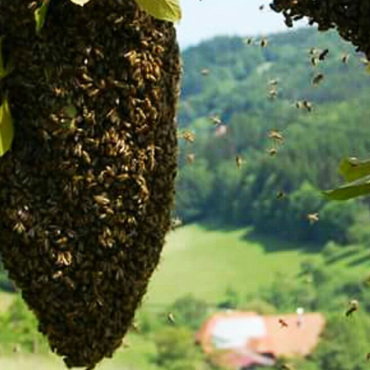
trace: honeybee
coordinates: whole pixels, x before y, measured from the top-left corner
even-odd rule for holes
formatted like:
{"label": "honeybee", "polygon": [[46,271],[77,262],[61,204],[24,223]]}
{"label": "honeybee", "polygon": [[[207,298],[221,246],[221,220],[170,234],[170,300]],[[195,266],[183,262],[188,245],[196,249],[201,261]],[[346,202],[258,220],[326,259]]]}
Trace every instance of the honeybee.
{"label": "honeybee", "polygon": [[213,124],[217,125],[221,125],[222,123],[222,119],[221,121],[220,117],[216,116],[213,116],[209,117]]}
{"label": "honeybee", "polygon": [[313,85],[317,85],[324,79],[324,75],[321,73],[319,73],[313,77],[312,81]]}
{"label": "honeybee", "polygon": [[309,112],[313,111],[312,110],[312,103],[306,100],[303,100],[303,107]]}
{"label": "honeybee", "polygon": [[277,148],[274,147],[272,148],[267,149],[267,153],[271,156],[275,156],[276,155],[278,151]]}
{"label": "honeybee", "polygon": [[280,325],[281,328],[285,328],[288,327],[288,323],[284,320],[283,319],[279,319],[278,321]]}
{"label": "honeybee", "polygon": [[272,139],[277,142],[281,143],[283,140],[284,139],[282,134],[276,130],[271,130],[268,135],[269,138]]}
{"label": "honeybee", "polygon": [[278,84],[278,80],[276,79],[273,79],[269,80],[268,84],[271,86],[277,86]]}
{"label": "honeybee", "polygon": [[204,68],[201,70],[201,74],[204,76],[205,76],[209,75],[210,71],[208,68]]}
{"label": "honeybee", "polygon": [[241,156],[237,155],[236,158],[236,164],[238,168],[239,169],[240,169],[244,162],[244,161]]}
{"label": "honeybee", "polygon": [[263,48],[267,47],[268,46],[268,42],[267,38],[262,38],[260,42],[260,46]]}
{"label": "honeybee", "polygon": [[183,132],[181,136],[183,139],[190,143],[193,143],[195,140],[195,134],[190,131],[187,130]]}
{"label": "honeybee", "polygon": [[178,217],[177,217],[171,220],[171,229],[174,230],[178,227],[182,225],[182,220]]}
{"label": "honeybee", "polygon": [[169,312],[168,314],[167,312],[167,319],[169,323],[174,324],[175,324],[176,320],[175,322],[175,318],[173,314],[174,313]]}
{"label": "honeybee", "polygon": [[341,61],[343,64],[347,64],[348,61],[350,56],[349,54],[343,54],[341,57]]}
{"label": "honeybee", "polygon": [[310,213],[312,214],[308,214],[307,217],[308,221],[312,224],[317,222],[319,221],[319,217],[318,213]]}
{"label": "honeybee", "polygon": [[253,42],[253,38],[245,38],[243,41],[243,43],[247,45],[251,45]]}
{"label": "honeybee", "polygon": [[311,58],[311,64],[315,67],[317,67],[319,62],[318,58],[315,56]]}
{"label": "honeybee", "polygon": [[325,60],[325,59],[329,52],[329,49],[325,49],[319,54],[318,59],[321,61]]}
{"label": "honeybee", "polygon": [[345,316],[348,317],[354,313],[352,312],[358,311],[359,307],[359,303],[358,301],[354,299],[349,302],[349,305],[347,311],[345,312]]}
{"label": "honeybee", "polygon": [[282,199],[286,196],[284,192],[282,191],[278,191],[276,195],[276,199],[280,200],[281,199]]}
{"label": "honeybee", "polygon": [[278,93],[277,87],[275,85],[273,88],[269,89],[268,94],[269,94],[269,98],[271,99],[275,99],[277,97]]}
{"label": "honeybee", "polygon": [[186,160],[189,165],[190,165],[194,163],[195,159],[195,154],[191,153],[189,153],[188,155],[187,153]]}

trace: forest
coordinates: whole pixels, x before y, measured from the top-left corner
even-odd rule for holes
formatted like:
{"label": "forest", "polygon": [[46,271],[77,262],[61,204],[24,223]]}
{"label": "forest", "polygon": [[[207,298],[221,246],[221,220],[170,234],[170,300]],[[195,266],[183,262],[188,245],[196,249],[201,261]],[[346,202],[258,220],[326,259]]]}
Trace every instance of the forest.
{"label": "forest", "polygon": [[[353,53],[351,46],[340,40],[334,32],[322,34],[310,29],[302,29],[291,33],[275,35],[269,38],[269,47],[259,47],[259,41],[239,38],[217,38],[184,51],[184,77],[178,121],[180,130],[189,130],[196,135],[193,144],[182,140],[180,155],[180,172],[177,185],[177,214],[185,223],[210,219],[225,225],[253,225],[256,231],[299,241],[323,243],[332,240],[340,244],[366,243],[367,235],[366,225],[370,217],[367,201],[327,202],[320,191],[337,186],[340,182],[338,167],[341,159],[351,157],[366,159],[370,149],[370,140],[366,133],[369,128],[370,107],[367,103],[370,93],[364,62],[361,55]],[[329,51],[325,59],[317,64],[311,62],[316,49]],[[320,220],[315,226],[307,222],[307,215],[317,213]],[[272,131],[283,135],[279,143],[270,137]],[[316,86],[312,81],[320,73],[324,79]],[[218,135],[219,126],[225,126],[227,133]],[[208,75],[200,75],[203,68],[210,70]],[[238,167],[236,157],[241,161]]]}

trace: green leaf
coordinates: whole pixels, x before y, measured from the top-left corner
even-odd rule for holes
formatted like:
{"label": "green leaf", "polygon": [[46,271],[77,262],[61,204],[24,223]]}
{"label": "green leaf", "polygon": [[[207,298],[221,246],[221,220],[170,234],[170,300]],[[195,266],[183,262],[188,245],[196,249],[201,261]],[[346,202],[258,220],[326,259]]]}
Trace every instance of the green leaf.
{"label": "green leaf", "polygon": [[341,161],[339,167],[339,174],[347,181],[353,181],[359,179],[368,175],[370,175],[370,160],[365,160],[361,161],[356,158],[346,158]]}
{"label": "green leaf", "polygon": [[91,0],[70,0],[71,2],[77,5],[82,6],[83,6],[89,2]]}
{"label": "green leaf", "polygon": [[332,190],[324,191],[323,193],[328,199],[333,200],[346,200],[370,194],[370,175],[367,176],[352,182],[345,184],[338,188]]}
{"label": "green leaf", "polygon": [[44,0],[41,6],[36,9],[34,13],[35,20],[36,24],[36,33],[39,34],[41,30],[44,25],[46,16],[50,2],[50,0]]}
{"label": "green leaf", "polygon": [[179,21],[181,18],[181,10],[179,0],[136,0],[137,4],[150,15],[158,19],[173,22]]}
{"label": "green leaf", "polygon": [[12,71],[12,67],[11,62],[8,62],[6,66],[5,67],[3,63],[2,46],[2,42],[3,38],[1,35],[0,40],[0,80],[6,77]]}
{"label": "green leaf", "polygon": [[14,133],[13,123],[12,119],[7,98],[4,99],[0,108],[0,157],[4,155],[11,147],[13,139]]}

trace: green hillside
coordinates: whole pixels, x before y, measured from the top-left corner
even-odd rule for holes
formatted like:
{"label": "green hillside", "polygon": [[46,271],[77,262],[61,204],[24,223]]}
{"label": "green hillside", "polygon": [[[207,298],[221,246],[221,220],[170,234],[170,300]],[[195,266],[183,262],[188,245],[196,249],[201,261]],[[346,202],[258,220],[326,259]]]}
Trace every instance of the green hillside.
{"label": "green hillside", "polygon": [[[344,157],[368,158],[370,151],[370,119],[370,77],[364,67],[361,55],[356,54],[350,45],[340,40],[335,33],[319,33],[311,29],[301,29],[294,32],[269,36],[267,48],[260,47],[258,38],[248,46],[241,37],[217,38],[184,51],[184,76],[179,118],[180,129],[195,132],[195,143],[181,141],[180,169],[177,198],[177,214],[186,222],[198,221],[211,217],[223,223],[241,226],[251,225],[261,232],[296,241],[322,243],[333,240],[343,244],[362,242],[368,239],[366,230],[357,226],[365,219],[370,219],[367,202],[326,203],[319,191],[337,186],[341,181],[337,173],[338,162]],[[306,214],[317,212],[321,215],[318,227],[310,229]],[[217,127],[211,119],[214,115],[226,126],[227,134],[217,135]],[[284,139],[277,143],[268,136],[275,129]],[[313,79],[320,74],[324,77],[319,84],[313,84]],[[276,199],[277,192],[285,194],[284,201]],[[241,169],[236,166],[236,156],[242,159]],[[328,52],[323,60],[318,59],[326,48]],[[319,60],[316,67],[311,63],[312,58]],[[189,165],[189,153],[196,160]],[[310,109],[302,107],[302,101],[306,101]],[[268,97],[271,90],[276,92],[276,96]],[[208,74],[201,73],[204,68],[208,68]]]}
{"label": "green hillside", "polygon": [[153,278],[145,301],[148,308],[169,305],[175,300],[187,294],[191,294],[214,305],[223,299],[227,288],[231,288],[244,297],[272,283],[277,273],[281,273],[294,279],[299,271],[301,262],[310,257],[318,261],[322,259],[316,254],[314,246],[303,247],[296,243],[280,241],[269,238],[254,238],[250,236],[251,232],[247,229],[239,229],[230,231],[220,230],[207,230],[205,226],[191,225],[179,229],[169,235],[160,265]]}
{"label": "green hillside", "polygon": [[[282,312],[294,312],[298,305],[302,305],[309,310],[323,310],[329,317],[333,313],[340,317],[334,326],[345,324],[342,317],[348,298],[361,298],[360,282],[366,278],[369,266],[369,252],[363,248],[354,246],[343,248],[333,245],[325,248],[323,254],[318,254],[314,246],[294,244],[256,236],[249,229],[219,230],[197,225],[191,225],[178,229],[169,235],[160,267],[154,275],[143,306],[137,316],[138,328],[147,327],[144,332],[130,333],[125,340],[129,347],[120,349],[112,360],[106,360],[97,368],[103,370],[161,370],[167,368],[158,366],[154,362],[158,352],[155,342],[158,335],[168,328],[170,324],[162,319],[169,310],[174,311],[177,322],[174,329],[179,330],[183,327],[181,312],[177,312],[174,304],[190,294],[209,308],[199,317],[200,322],[221,303],[233,293],[241,306],[251,309],[272,309]],[[14,312],[12,321],[8,321],[6,313],[0,314],[2,329],[0,333],[0,368],[15,370],[29,368],[61,370],[64,366],[59,358],[47,352],[45,343],[35,332],[36,327],[25,330],[30,324],[20,307]],[[28,344],[31,337],[38,338],[40,353],[33,354],[29,353]],[[21,352],[17,354],[10,354],[10,347],[21,344]],[[9,295],[0,294],[0,301],[3,305],[3,297],[9,305]],[[370,301],[361,299],[364,309]],[[302,370],[313,364],[300,364]],[[359,319],[356,317],[350,322],[360,324]],[[191,337],[196,332],[192,326]],[[191,321],[186,325],[194,325]],[[334,346],[340,345],[334,341]]]}

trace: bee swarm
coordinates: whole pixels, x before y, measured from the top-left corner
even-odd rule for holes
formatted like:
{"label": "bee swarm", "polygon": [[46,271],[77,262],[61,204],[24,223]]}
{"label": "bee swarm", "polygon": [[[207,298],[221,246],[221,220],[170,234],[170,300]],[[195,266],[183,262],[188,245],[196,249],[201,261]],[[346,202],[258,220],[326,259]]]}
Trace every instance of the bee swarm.
{"label": "bee swarm", "polygon": [[370,59],[370,0],[277,0],[273,0],[272,4],[270,5],[272,9],[278,12],[282,12],[285,17],[285,21],[288,27],[292,26],[294,21],[307,17],[309,18],[309,24],[317,23],[319,31],[324,31],[335,27],[338,31],[341,37],[355,45],[358,51],[362,51],[366,54],[368,59]]}
{"label": "bee swarm", "polygon": [[0,0],[0,35],[4,36],[3,55],[11,55],[15,69],[8,77],[0,81],[0,93],[8,95],[15,126],[15,135],[12,150],[0,159],[0,251],[5,267],[22,292],[22,296],[39,320],[39,330],[47,336],[52,350],[63,357],[67,366],[93,368],[103,357],[110,357],[120,345],[146,290],[149,279],[159,260],[165,234],[170,229],[170,214],[173,204],[177,158],[177,144],[175,119],[180,71],[179,53],[174,28],[170,23],[155,20],[141,11],[133,0],[98,0],[81,7],[73,5],[69,0],[52,0],[44,27],[39,36],[35,34],[34,8],[37,4],[28,0]]}

